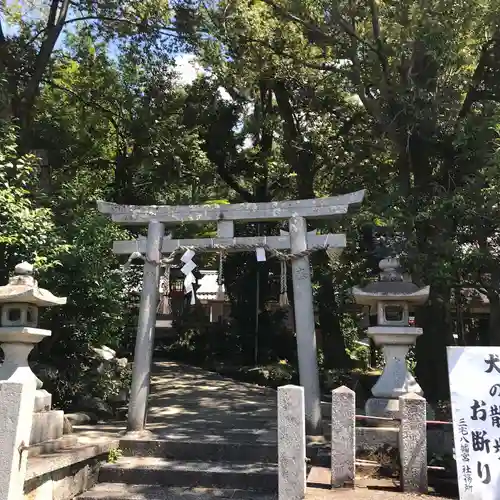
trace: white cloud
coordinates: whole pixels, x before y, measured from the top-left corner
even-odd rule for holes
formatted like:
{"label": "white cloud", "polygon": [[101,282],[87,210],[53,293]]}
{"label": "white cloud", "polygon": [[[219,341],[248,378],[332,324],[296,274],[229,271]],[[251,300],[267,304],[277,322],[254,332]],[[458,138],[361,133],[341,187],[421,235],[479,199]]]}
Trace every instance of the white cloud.
{"label": "white cloud", "polygon": [[[180,85],[190,85],[200,75],[210,75],[210,72],[203,68],[196,60],[196,55],[187,53],[186,54],[182,54],[175,57],[176,71],[178,78],[177,80]],[[233,101],[232,97],[224,87],[220,86],[217,90],[220,98],[227,102]]]}
{"label": "white cloud", "polygon": [[[210,72],[204,69],[196,60],[196,55],[187,53],[185,54],[181,54],[175,57],[176,68],[176,72],[178,76],[177,81],[179,85],[190,85],[200,75],[210,75]],[[255,106],[252,102],[245,104],[241,118],[234,129],[235,132],[240,132],[243,128],[243,118],[253,113]],[[223,87],[219,85],[217,92],[220,98],[227,102],[232,102],[233,99],[227,90]],[[251,136],[246,136],[241,147],[242,150],[252,148],[254,144]]]}
{"label": "white cloud", "polygon": [[253,102],[249,102],[244,105],[244,110],[243,112],[245,116],[249,116],[255,113],[255,103]]}
{"label": "white cloud", "polygon": [[221,99],[225,101],[230,102],[233,100],[231,96],[227,90],[223,87],[221,85],[218,89],[218,92]]}
{"label": "white cloud", "polygon": [[[187,53],[186,54],[182,54],[175,57],[176,71],[178,78],[177,80],[180,85],[190,85],[200,75],[209,75],[210,73],[201,66],[196,60],[196,55]],[[217,90],[220,98],[225,101],[230,102],[233,100],[230,94],[224,87],[220,86]]]}
{"label": "white cloud", "polygon": [[176,72],[178,75],[178,83],[182,85],[188,85],[192,83],[196,79],[198,75],[205,73],[203,69],[196,60],[195,55],[186,53],[188,54],[182,54],[175,57],[176,68]]}
{"label": "white cloud", "polygon": [[248,135],[246,135],[244,139],[242,144],[239,146],[237,146],[237,151],[240,152],[244,151],[245,150],[250,149],[255,146],[254,145],[252,137]]}
{"label": "white cloud", "polygon": [[246,136],[243,143],[242,148],[243,150],[252,148],[254,145],[253,140],[251,136]]}

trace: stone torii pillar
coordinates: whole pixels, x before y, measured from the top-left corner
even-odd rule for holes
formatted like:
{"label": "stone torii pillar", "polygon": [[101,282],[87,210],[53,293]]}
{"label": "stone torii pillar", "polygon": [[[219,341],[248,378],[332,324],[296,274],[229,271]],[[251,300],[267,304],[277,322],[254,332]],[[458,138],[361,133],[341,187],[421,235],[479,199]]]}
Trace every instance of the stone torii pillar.
{"label": "stone torii pillar", "polygon": [[[110,216],[114,222],[126,225],[148,225],[148,238],[134,241],[116,241],[113,245],[113,253],[129,255],[135,252],[145,253],[144,278],[135,351],[128,419],[128,431],[143,431],[145,427],[151,363],[154,340],[154,328],[158,295],[160,266],[159,254],[168,254],[190,247],[212,251],[246,251],[260,247],[275,250],[291,250],[297,257],[292,260],[292,271],[300,383],[304,387],[305,403],[306,431],[310,436],[322,434],[322,425],[312,289],[309,259],[305,251],[323,248],[328,249],[329,255],[341,253],[346,244],[345,234],[316,235],[307,233],[306,218],[329,218],[347,213],[349,206],[361,203],[364,196],[364,190],[336,197],[278,202],[216,205],[166,206],[148,206],[120,205],[104,202],[98,202],[99,211]],[[289,235],[280,236],[244,237],[234,237],[234,222],[276,221],[289,220]],[[218,238],[175,240],[163,237],[166,225],[174,225],[184,223],[196,223],[217,222]]]}
{"label": "stone torii pillar", "polygon": [[141,294],[138,323],[132,372],[131,395],[129,404],[128,421],[128,432],[142,431],[145,426],[147,411],[147,402],[149,394],[150,374],[154,344],[154,331],[159,293],[161,249],[165,228],[164,224],[156,221],[150,221],[148,227],[148,236],[146,242],[145,262],[143,272],[143,285]]}
{"label": "stone torii pillar", "polygon": [[[309,258],[306,256],[292,261],[292,276],[294,300],[294,312],[297,335],[297,346],[300,382],[304,388],[305,402],[306,428],[312,436],[321,434],[322,419],[321,412],[321,395],[320,391],[315,328],[315,319]],[[297,253],[307,249],[307,225],[305,217],[292,217],[289,222],[291,253]]]}

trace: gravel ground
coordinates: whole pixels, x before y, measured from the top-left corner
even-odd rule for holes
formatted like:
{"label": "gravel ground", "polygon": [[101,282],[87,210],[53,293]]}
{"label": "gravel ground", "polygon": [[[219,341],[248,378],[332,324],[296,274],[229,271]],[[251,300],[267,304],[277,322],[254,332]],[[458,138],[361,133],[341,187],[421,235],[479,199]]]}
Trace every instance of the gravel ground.
{"label": "gravel ground", "polygon": [[356,488],[353,490],[327,490],[315,488],[308,488],[306,500],[336,500],[341,498],[344,500],[393,500],[418,499],[427,500],[438,499],[443,500],[443,497],[438,497],[430,495],[424,495],[396,492],[398,491],[377,490],[365,488]]}
{"label": "gravel ground", "polygon": [[[329,490],[329,474],[326,468],[314,468],[315,470],[309,477],[309,485],[307,492],[306,500],[402,500],[408,499],[437,500],[445,500],[446,497],[439,496],[404,493],[398,491],[398,487],[392,479],[380,478],[356,477],[356,488],[352,489],[348,489],[344,488],[336,490]],[[453,500],[457,500],[457,498],[447,497]]]}

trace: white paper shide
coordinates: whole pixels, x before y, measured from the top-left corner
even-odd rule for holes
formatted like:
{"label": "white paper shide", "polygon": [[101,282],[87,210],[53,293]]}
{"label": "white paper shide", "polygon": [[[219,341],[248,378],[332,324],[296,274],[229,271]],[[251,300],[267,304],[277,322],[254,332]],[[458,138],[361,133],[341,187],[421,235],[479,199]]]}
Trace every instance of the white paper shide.
{"label": "white paper shide", "polygon": [[460,496],[460,500],[500,500],[500,347],[448,347],[448,366],[449,372],[456,460]]}

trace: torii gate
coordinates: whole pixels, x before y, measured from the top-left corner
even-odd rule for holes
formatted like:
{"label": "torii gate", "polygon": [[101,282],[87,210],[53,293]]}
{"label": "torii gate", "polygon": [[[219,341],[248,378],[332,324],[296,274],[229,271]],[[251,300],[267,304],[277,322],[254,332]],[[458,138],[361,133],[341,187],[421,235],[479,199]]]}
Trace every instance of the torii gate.
{"label": "torii gate", "polygon": [[[300,384],[304,387],[306,430],[309,435],[319,435],[322,431],[320,396],[311,277],[308,254],[315,249],[324,248],[339,255],[346,245],[346,234],[315,235],[307,232],[306,218],[326,218],[347,213],[350,205],[360,204],[364,198],[365,190],[334,197],[276,202],[217,205],[155,206],[120,205],[99,201],[98,208],[101,213],[109,215],[114,222],[126,225],[148,225],[147,239],[131,241],[114,241],[113,253],[129,255],[137,251],[145,256],[143,280],[133,367],[128,417],[128,432],[144,431],[146,419],[152,356],[154,344],[154,329],[158,299],[161,261],[161,255],[183,250],[190,246],[209,251],[247,251],[261,247],[271,250],[282,250],[291,249],[291,259]],[[234,237],[234,221],[267,221],[289,219],[289,234],[280,236],[246,237]],[[194,223],[217,222],[217,238],[175,240],[165,236],[165,225],[175,225],[183,222]]]}

